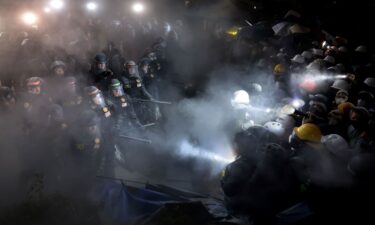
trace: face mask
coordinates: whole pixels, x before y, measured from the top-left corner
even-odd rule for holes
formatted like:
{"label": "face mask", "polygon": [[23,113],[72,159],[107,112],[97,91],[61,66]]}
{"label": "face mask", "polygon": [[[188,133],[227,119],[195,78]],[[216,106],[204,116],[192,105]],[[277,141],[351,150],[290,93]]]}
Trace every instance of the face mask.
{"label": "face mask", "polygon": [[335,99],[335,103],[338,105],[347,101],[347,98],[341,97],[336,97]]}

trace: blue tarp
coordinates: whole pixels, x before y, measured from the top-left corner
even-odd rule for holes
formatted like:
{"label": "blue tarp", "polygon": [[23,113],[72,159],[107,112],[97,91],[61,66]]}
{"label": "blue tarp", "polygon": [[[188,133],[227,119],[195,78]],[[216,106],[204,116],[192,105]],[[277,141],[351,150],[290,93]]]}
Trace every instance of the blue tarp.
{"label": "blue tarp", "polygon": [[146,188],[131,188],[131,189],[122,183],[117,181],[106,181],[101,184],[98,190],[101,204],[106,215],[113,220],[121,224],[131,224],[134,222],[151,214],[168,202],[175,201],[173,197],[166,194],[145,189]]}

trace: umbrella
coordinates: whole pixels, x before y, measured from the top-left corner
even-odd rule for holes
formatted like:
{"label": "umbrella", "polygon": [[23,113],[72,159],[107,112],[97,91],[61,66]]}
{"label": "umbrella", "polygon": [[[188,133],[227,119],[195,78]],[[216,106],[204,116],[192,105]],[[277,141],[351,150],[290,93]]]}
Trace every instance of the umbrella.
{"label": "umbrella", "polygon": [[258,40],[263,40],[264,38],[268,38],[274,36],[274,32],[271,27],[267,22],[263,21],[261,21],[252,26],[247,26],[242,28],[239,33],[240,37],[249,39]]}

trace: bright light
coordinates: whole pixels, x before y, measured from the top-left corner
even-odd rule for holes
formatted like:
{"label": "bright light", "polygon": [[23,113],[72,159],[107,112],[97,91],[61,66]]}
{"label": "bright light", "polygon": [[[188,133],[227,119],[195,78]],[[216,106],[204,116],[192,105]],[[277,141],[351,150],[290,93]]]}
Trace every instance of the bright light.
{"label": "bright light", "polygon": [[59,10],[63,8],[64,6],[64,2],[60,0],[51,0],[49,4],[49,5],[52,9]]}
{"label": "bright light", "polygon": [[38,19],[38,17],[32,12],[27,12],[23,14],[22,17],[23,22],[28,25],[35,25],[37,23]]}
{"label": "bright light", "polygon": [[225,164],[229,164],[235,160],[235,157],[232,155],[228,157],[223,157],[211,151],[201,148],[197,146],[193,146],[192,144],[187,141],[183,141],[180,146],[178,153],[181,156],[186,157],[199,158],[217,162]]}
{"label": "bright light", "polygon": [[266,111],[268,113],[270,113],[272,110],[273,109],[267,108]]}
{"label": "bright light", "polygon": [[297,109],[302,107],[306,104],[305,103],[302,99],[294,99],[291,104],[292,104],[293,107]]}
{"label": "bright light", "polygon": [[234,106],[246,106],[250,104],[250,98],[249,94],[246,91],[242,90],[238,90],[240,91],[236,91],[233,95],[232,104]]}
{"label": "bright light", "polygon": [[143,12],[145,8],[143,4],[138,2],[139,3],[134,3],[132,7],[132,10],[136,13],[141,13]]}
{"label": "bright light", "polygon": [[89,2],[86,4],[86,8],[90,11],[94,11],[97,10],[98,6],[97,3],[93,2]]}
{"label": "bright light", "polygon": [[48,7],[46,7],[42,10],[46,13],[50,13],[51,11],[52,10]]}

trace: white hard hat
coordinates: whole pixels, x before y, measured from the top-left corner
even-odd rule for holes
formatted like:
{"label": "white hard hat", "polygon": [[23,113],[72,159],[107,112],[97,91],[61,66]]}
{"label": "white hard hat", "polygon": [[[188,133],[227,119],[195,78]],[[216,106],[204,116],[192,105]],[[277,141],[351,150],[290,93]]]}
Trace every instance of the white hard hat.
{"label": "white hard hat", "polygon": [[326,63],[327,62],[331,64],[334,64],[335,62],[335,60],[333,56],[328,55],[323,59]]}
{"label": "white hard hat", "polygon": [[341,156],[346,153],[349,149],[349,145],[345,139],[341,136],[337,134],[328,134],[330,135],[323,136],[321,140],[322,143],[328,151],[337,156]]}
{"label": "white hard hat", "polygon": [[364,82],[364,84],[365,84],[370,87],[373,88],[375,88],[375,78],[371,77],[367,78],[366,78]]}
{"label": "white hard hat", "polygon": [[367,53],[367,47],[363,45],[358,46],[355,50],[355,52],[363,53]]}
{"label": "white hard hat", "polygon": [[332,85],[331,87],[335,89],[349,91],[350,87],[350,86],[349,82],[345,80],[339,79],[340,80],[335,80],[335,81]]}
{"label": "white hard hat", "polygon": [[344,46],[340,46],[338,49],[339,52],[346,53],[348,52],[348,49]]}
{"label": "white hard hat", "polygon": [[303,64],[305,63],[305,59],[302,55],[298,54],[294,56],[291,60],[291,61],[299,64]]}
{"label": "white hard hat", "polygon": [[312,59],[313,55],[310,51],[304,51],[301,55],[307,60],[308,60]]}
{"label": "white hard hat", "polygon": [[312,54],[315,56],[319,56],[320,57],[324,56],[324,53],[322,49],[313,48],[312,50]]}
{"label": "white hard hat", "polygon": [[233,97],[231,101],[232,106],[238,108],[246,108],[246,106],[250,104],[250,97],[248,93],[244,90],[239,90],[235,92],[234,91]]}

